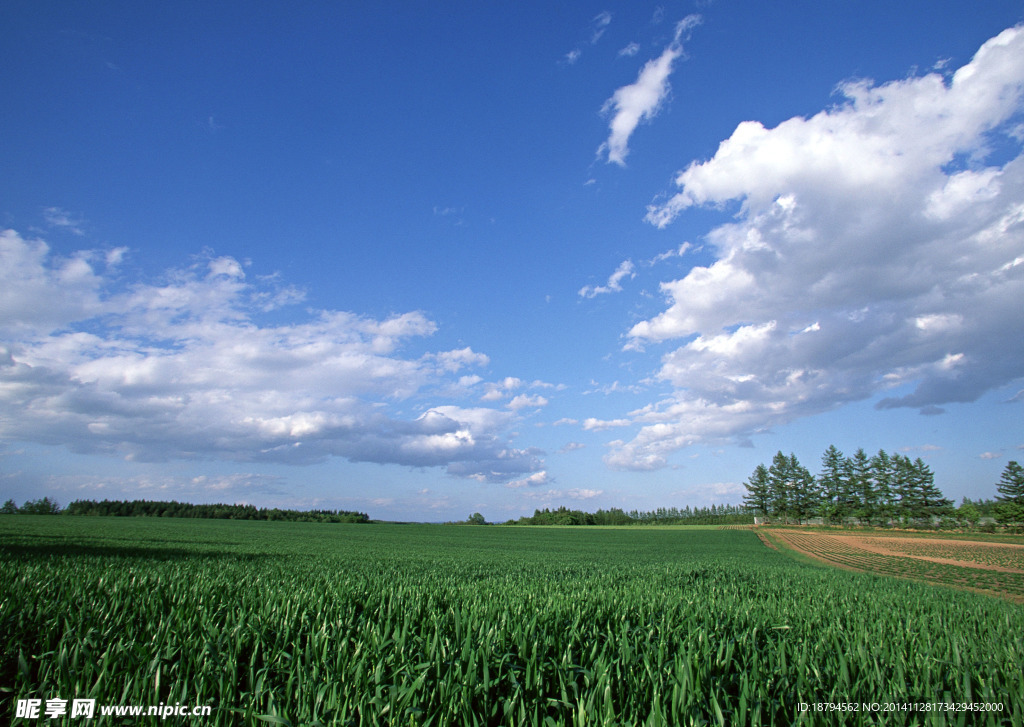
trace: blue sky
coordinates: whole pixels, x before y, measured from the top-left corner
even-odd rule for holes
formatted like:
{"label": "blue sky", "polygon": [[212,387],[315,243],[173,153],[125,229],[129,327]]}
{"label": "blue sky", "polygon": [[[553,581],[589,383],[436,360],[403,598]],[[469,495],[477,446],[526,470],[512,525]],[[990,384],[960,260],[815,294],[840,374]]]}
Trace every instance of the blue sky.
{"label": "blue sky", "polygon": [[749,472],[781,448],[815,470],[827,445],[921,455],[949,497],[992,497],[1004,463],[1024,455],[1024,159],[1024,14],[1018,2],[838,2],[522,3],[63,3],[12,1],[1,7],[0,94],[0,498],[137,498],[356,509],[387,519],[446,520],[479,511],[498,522],[545,506],[650,508],[740,501]]}

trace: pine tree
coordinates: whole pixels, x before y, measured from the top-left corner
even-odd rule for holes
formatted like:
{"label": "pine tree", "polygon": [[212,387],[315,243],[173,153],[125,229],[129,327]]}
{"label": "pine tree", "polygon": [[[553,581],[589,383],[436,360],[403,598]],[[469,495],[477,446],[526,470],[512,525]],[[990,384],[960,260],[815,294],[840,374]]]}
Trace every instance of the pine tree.
{"label": "pine tree", "polygon": [[871,475],[873,483],[876,503],[875,515],[876,521],[882,524],[889,524],[895,514],[895,494],[893,488],[894,470],[892,461],[884,449],[880,449],[878,453],[871,459]]}
{"label": "pine tree", "polygon": [[995,509],[995,517],[1000,524],[1007,524],[1024,523],[1024,469],[1015,461],[1010,461],[1005,468],[997,485],[997,491],[1001,494],[996,498],[998,503]]}
{"label": "pine tree", "polygon": [[870,523],[875,516],[876,504],[876,496],[872,481],[870,460],[862,447],[858,449],[853,458],[849,460],[850,478],[850,490],[853,495],[856,505],[850,514],[862,522]]}
{"label": "pine tree", "polygon": [[916,481],[913,475],[913,464],[908,457],[896,454],[892,456],[893,474],[893,489],[897,496],[896,509],[897,520],[903,524],[912,519],[918,517],[921,505],[916,486]]}
{"label": "pine tree", "polygon": [[780,518],[784,520],[788,519],[790,513],[791,501],[789,470],[789,459],[779,450],[773,458],[772,464],[768,470],[770,499],[769,498],[771,516]]}
{"label": "pine tree", "polygon": [[847,468],[845,455],[831,444],[822,457],[822,470],[818,477],[818,485],[820,493],[820,514],[829,522],[839,522],[842,518],[840,507],[841,494],[846,487],[845,482]]}
{"label": "pine tree", "polygon": [[744,496],[744,505],[762,516],[768,516],[770,508],[770,489],[768,469],[763,464],[759,464],[745,484],[748,493]]}
{"label": "pine tree", "polygon": [[934,474],[921,458],[917,458],[913,464],[915,474],[918,480],[918,485],[922,502],[922,516],[928,519],[951,515],[953,511],[953,502],[944,496],[934,482]]}
{"label": "pine tree", "polygon": [[792,503],[791,508],[797,520],[805,520],[820,509],[821,500],[815,479],[806,468],[801,465],[793,453],[789,458],[789,475],[791,483]]}

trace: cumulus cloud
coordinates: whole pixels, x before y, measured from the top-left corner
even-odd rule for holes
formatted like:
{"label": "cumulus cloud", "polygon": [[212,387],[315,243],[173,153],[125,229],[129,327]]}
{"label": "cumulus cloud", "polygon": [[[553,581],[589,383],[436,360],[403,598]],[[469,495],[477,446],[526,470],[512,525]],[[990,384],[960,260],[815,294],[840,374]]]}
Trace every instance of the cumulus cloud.
{"label": "cumulus cloud", "polygon": [[701,22],[700,15],[689,15],[677,24],[673,39],[658,58],[648,61],[641,70],[635,82],[617,89],[602,107],[602,113],[611,115],[609,138],[598,148],[598,156],[605,155],[608,162],[624,166],[629,150],[628,145],[629,139],[639,124],[656,116],[670,90],[668,79],[675,63],[684,54],[682,43],[687,32]]}
{"label": "cumulus cloud", "polygon": [[538,408],[546,406],[549,402],[544,396],[536,395],[520,394],[511,399],[507,406],[513,410],[519,410],[525,408]]}
{"label": "cumulus cloud", "polygon": [[735,219],[712,230],[707,237],[717,260],[660,285],[669,307],[629,330],[627,349],[681,340],[682,345],[664,354],[657,378],[673,386],[672,395],[629,414],[642,428],[632,441],[617,443],[607,459],[612,466],[635,469],[663,468],[670,453],[695,442],[744,437],[787,421],[881,394],[880,408],[913,407],[928,415],[941,413],[940,404],[973,401],[986,391],[1024,376],[1024,320],[1018,311],[1024,296],[1024,159],[1015,133],[1024,104],[1024,28],[1016,26],[985,43],[970,62],[947,78],[936,73],[878,85],[864,80],[841,84],[842,102],[809,118],[794,117],[770,129],[754,121],[741,123],[710,160],[692,163],[676,177],[677,193],[648,210],[647,220],[664,228],[689,208],[740,203]]}
{"label": "cumulus cloud", "polygon": [[578,291],[579,296],[586,298],[593,298],[600,294],[604,294],[614,292],[622,292],[621,281],[625,278],[632,278],[636,275],[633,263],[629,260],[624,260],[616,269],[608,279],[606,285],[602,286],[585,286]]}
{"label": "cumulus cloud", "polygon": [[[381,320],[341,311],[310,311],[289,324],[265,324],[260,319],[269,299],[285,304],[302,298],[267,277],[251,281],[234,258],[204,256],[186,269],[168,271],[159,282],[118,286],[109,271],[113,256],[85,251],[66,258],[53,255],[46,244],[6,230],[0,238],[0,439],[63,445],[76,452],[113,454],[136,460],[209,459],[305,464],[334,458],[422,467],[447,467],[452,474],[502,481],[541,469],[537,453],[510,448],[506,431],[514,420],[514,412],[449,405],[430,406],[443,392],[462,391],[479,380],[465,370],[488,364],[487,357],[468,348],[412,356],[402,353],[413,341],[431,336],[438,326],[419,312],[397,313]],[[425,413],[411,420],[392,413],[398,402],[426,402]]]}

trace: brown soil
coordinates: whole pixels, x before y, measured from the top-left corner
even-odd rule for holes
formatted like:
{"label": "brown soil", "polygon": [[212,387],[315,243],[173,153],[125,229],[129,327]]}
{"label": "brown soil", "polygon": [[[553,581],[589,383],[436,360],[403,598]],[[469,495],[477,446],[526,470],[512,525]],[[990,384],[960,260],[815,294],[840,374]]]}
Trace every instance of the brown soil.
{"label": "brown soil", "polygon": [[[921,555],[907,552],[901,548],[901,542],[906,542],[905,538],[893,538],[836,535],[835,537],[850,545],[876,554],[891,555],[944,564],[994,571],[1016,573],[1024,573],[1024,570],[994,565],[974,560],[963,560]],[[967,551],[977,546],[983,547],[1024,548],[1022,545],[1000,544],[944,539],[932,539],[922,538],[912,541],[917,544],[929,544],[946,547],[960,547]]]}
{"label": "brown soil", "polygon": [[[881,572],[858,567],[848,562],[844,562],[842,557],[830,557],[827,552],[836,550],[831,546],[823,548],[821,553],[814,545],[815,540],[823,545],[831,540],[833,545],[840,545],[840,550],[847,549],[851,553],[858,551],[878,555],[927,561],[982,570],[1017,573],[1024,571],[968,561],[938,558],[908,554],[898,551],[900,538],[869,538],[862,536],[845,536],[802,531],[772,530],[772,537],[776,538],[788,548],[833,567],[860,572]],[[998,590],[976,588],[969,585],[947,581],[943,584],[989,595],[996,594],[1015,602],[1024,603],[1024,596],[1008,593]],[[985,543],[939,539],[925,539],[945,546],[956,544],[971,547],[978,545],[1003,545]],[[918,576],[911,574],[902,575],[886,571],[887,575],[923,580]],[[895,541],[881,545],[860,542],[865,540]],[[933,583],[937,582],[926,577],[923,581]],[[759,533],[759,537],[768,544],[764,536]],[[915,538],[914,542],[924,542]]]}

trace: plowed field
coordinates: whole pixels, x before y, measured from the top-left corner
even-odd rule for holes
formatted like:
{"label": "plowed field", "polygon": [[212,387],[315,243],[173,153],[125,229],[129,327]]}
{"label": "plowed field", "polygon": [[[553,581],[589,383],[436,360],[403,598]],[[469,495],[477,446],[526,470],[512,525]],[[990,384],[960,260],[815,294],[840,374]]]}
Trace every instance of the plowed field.
{"label": "plowed field", "polygon": [[773,528],[769,535],[783,546],[830,564],[856,570],[927,581],[958,587],[1004,595],[1024,602],[1024,545],[984,542],[980,541],[899,537],[889,536],[841,535]]}

